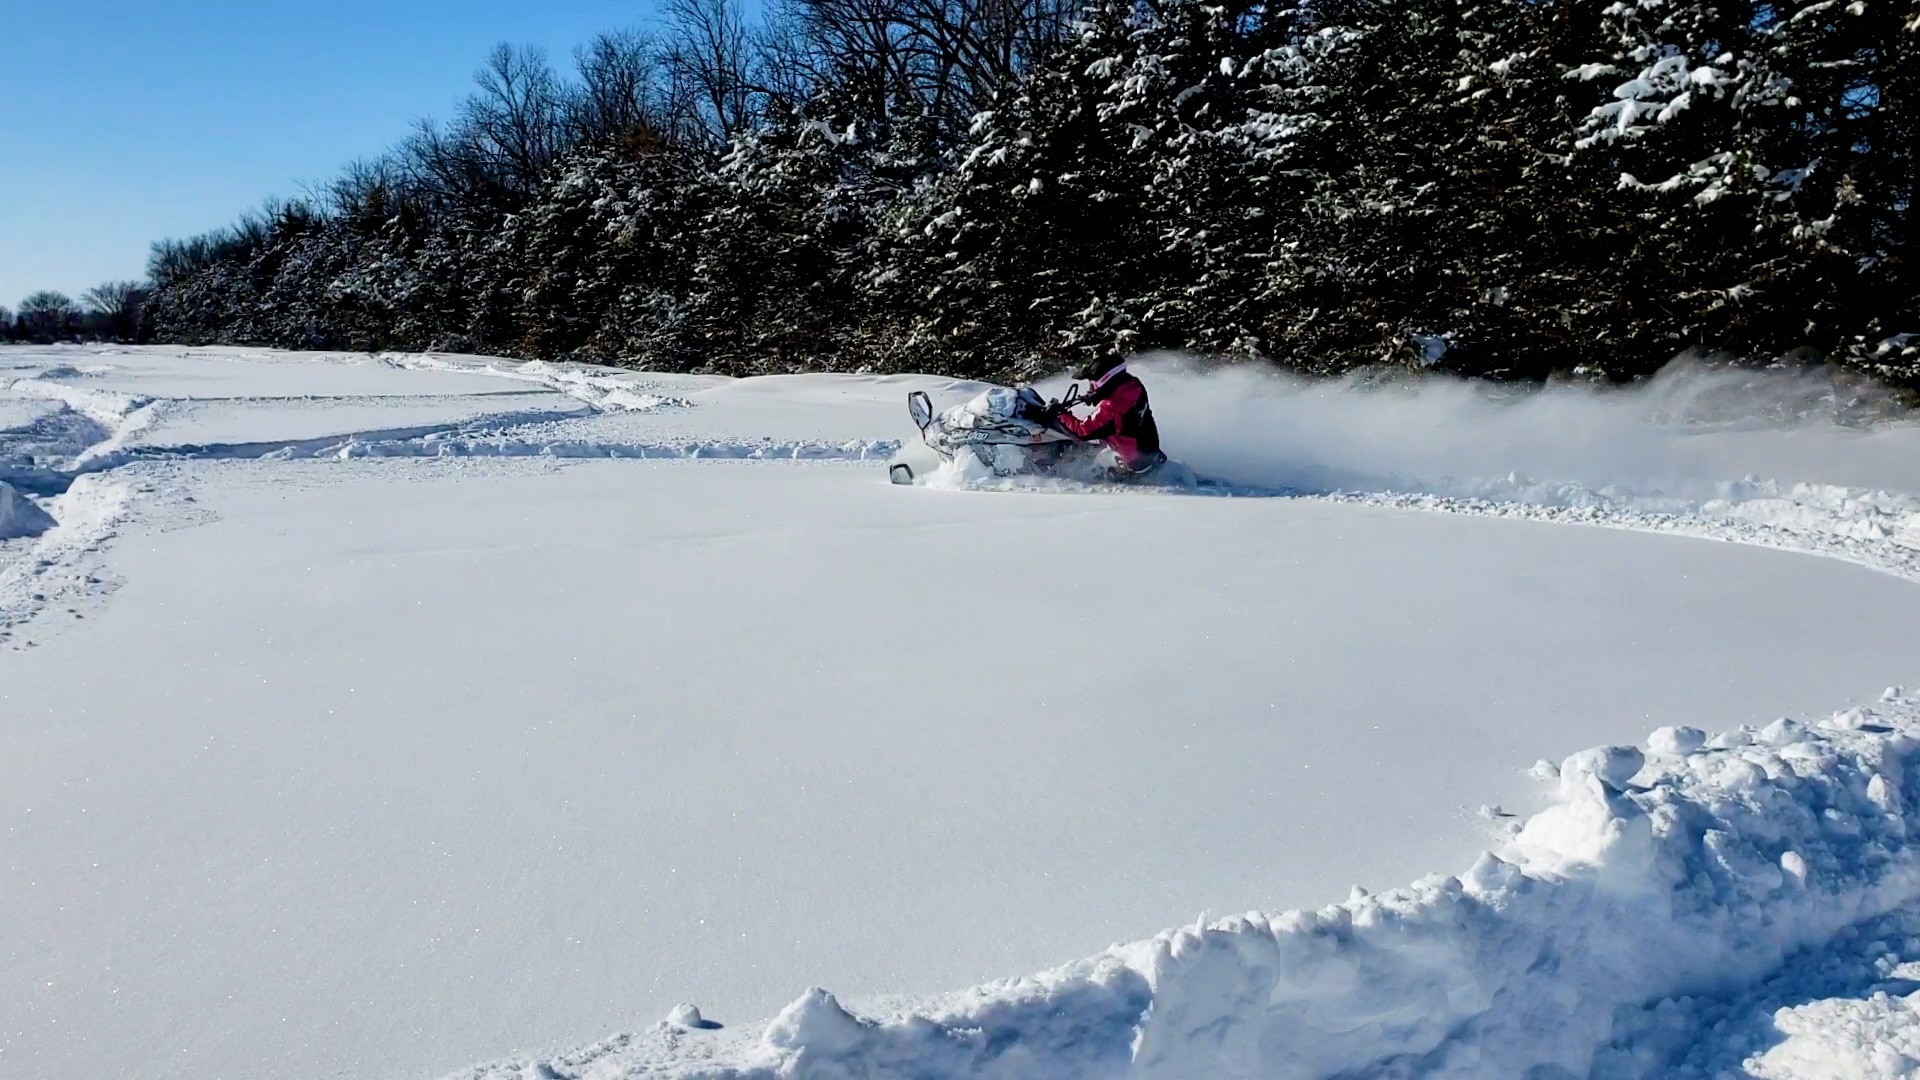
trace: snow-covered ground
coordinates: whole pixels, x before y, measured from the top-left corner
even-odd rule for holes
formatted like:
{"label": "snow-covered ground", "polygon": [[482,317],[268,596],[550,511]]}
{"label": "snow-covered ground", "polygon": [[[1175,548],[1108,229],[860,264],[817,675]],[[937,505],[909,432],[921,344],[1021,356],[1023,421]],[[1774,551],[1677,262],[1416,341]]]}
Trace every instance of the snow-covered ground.
{"label": "snow-covered ground", "polygon": [[[737,381],[450,357],[80,349],[0,350],[0,478],[59,524],[0,543],[0,814],[5,815],[0,1075],[425,1076],[493,1057],[481,1076],[668,1075],[731,1067],[826,1075],[1457,1076],[1908,1075],[1920,1051],[1920,862],[1905,836],[1919,805],[1920,702],[1879,688],[1920,682],[1920,436],[1869,393],[1840,402],[1798,379],[1683,372],[1632,394],[1569,388],[1498,399],[1468,387],[1364,388],[1162,368],[1148,375],[1171,450],[1238,497],[1092,492],[1054,484],[1011,495],[892,487],[878,464],[911,434],[902,399],[914,387],[948,402],[977,388],[932,378],[795,376]],[[683,1001],[723,1027],[655,1023]]]}

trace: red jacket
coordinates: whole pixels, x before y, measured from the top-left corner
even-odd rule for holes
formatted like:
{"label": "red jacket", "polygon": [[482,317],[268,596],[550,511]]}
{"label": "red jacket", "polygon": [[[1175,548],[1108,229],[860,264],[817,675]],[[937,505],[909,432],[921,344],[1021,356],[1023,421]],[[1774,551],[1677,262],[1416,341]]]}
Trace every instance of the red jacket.
{"label": "red jacket", "polygon": [[1160,452],[1158,434],[1144,385],[1129,372],[1120,371],[1079,402],[1094,406],[1094,414],[1083,420],[1070,413],[1063,413],[1057,418],[1061,428],[1078,439],[1103,441],[1129,469],[1152,465]]}

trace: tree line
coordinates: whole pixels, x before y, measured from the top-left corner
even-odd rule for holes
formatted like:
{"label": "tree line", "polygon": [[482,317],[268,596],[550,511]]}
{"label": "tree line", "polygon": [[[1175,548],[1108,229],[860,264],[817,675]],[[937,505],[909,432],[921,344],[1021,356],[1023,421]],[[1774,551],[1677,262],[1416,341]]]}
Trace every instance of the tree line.
{"label": "tree line", "polygon": [[1826,361],[1920,386],[1920,302],[1913,195],[1920,182],[1920,4],[1908,0],[1312,0],[1290,7],[1230,0],[780,0],[753,22],[730,0],[672,0],[660,31],[608,33],[577,50],[563,75],[536,49],[497,47],[458,110],[304,198],[270,204],[216,233],[155,245],[142,331],[159,340],[338,349],[435,349],[725,372],[910,369],[1007,378],[1054,370],[1094,350],[1176,349],[1329,373],[1384,363],[1499,378],[1538,378],[1575,371],[1634,378],[1691,349],[1759,361]]}
{"label": "tree line", "polygon": [[144,310],[151,293],[145,284],[132,281],[109,281],[83,293],[77,302],[60,291],[40,290],[21,300],[17,312],[0,303],[0,341],[47,343],[80,340],[131,342],[146,340]]}

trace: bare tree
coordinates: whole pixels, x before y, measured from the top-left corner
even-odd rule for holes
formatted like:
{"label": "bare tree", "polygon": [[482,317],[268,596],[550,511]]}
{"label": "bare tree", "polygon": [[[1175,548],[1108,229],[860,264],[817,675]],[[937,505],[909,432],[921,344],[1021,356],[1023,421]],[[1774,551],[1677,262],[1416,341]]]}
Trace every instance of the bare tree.
{"label": "bare tree", "polygon": [[783,0],[772,25],[789,27],[805,42],[804,51],[816,62],[819,80],[835,84],[847,93],[866,119],[885,126],[908,120],[924,123],[931,138],[956,139],[976,112],[988,107],[1023,74],[1066,46],[1075,8],[1073,0]]}
{"label": "bare tree", "polygon": [[106,282],[87,291],[81,298],[86,311],[94,318],[96,330],[106,336],[123,341],[139,340],[142,307],[148,296],[148,290],[139,282],[122,280]]}
{"label": "bare tree", "polygon": [[405,201],[408,190],[404,168],[392,154],[377,158],[356,160],[344,167],[340,175],[320,188],[310,191],[309,197],[320,213],[337,218],[352,218],[368,215],[388,215]]}
{"label": "bare tree", "polygon": [[21,301],[20,314],[26,322],[30,334],[38,340],[48,340],[69,335],[77,311],[73,301],[63,293],[48,290],[34,293]]}
{"label": "bare tree", "polygon": [[766,98],[764,109],[766,115],[789,114],[830,82],[833,65],[814,48],[805,26],[781,9],[767,13],[753,30],[757,75]]}
{"label": "bare tree", "polygon": [[442,205],[468,205],[490,203],[504,189],[487,167],[478,149],[456,129],[450,131],[429,117],[416,121],[414,131],[399,145],[398,155],[409,184],[435,203]]}
{"label": "bare tree", "polygon": [[548,65],[544,51],[534,47],[519,48],[503,43],[495,47],[475,77],[477,90],[460,104],[454,121],[446,127],[428,118],[417,122],[414,133],[398,147],[390,174],[364,177],[376,186],[402,179],[407,192],[443,205],[501,207],[520,203],[543,182],[551,165],[569,146],[569,91]]}
{"label": "bare tree", "polygon": [[475,78],[480,92],[466,99],[461,108],[461,124],[491,158],[496,170],[524,191],[537,183],[564,147],[565,91],[549,65],[544,50],[532,46],[517,48],[504,43],[497,45]]}
{"label": "bare tree", "polygon": [[145,290],[138,282],[121,280],[106,282],[87,291],[81,299],[86,310],[97,315],[114,315],[138,304],[145,297]]}
{"label": "bare tree", "polygon": [[209,265],[221,257],[224,251],[223,245],[228,234],[223,228],[214,232],[184,239],[167,238],[153,243],[148,262],[148,275],[151,282],[162,288]]}
{"label": "bare tree", "polygon": [[568,99],[569,139],[576,144],[618,145],[636,150],[668,140],[672,137],[669,96],[668,50],[655,36],[637,31],[618,31],[599,35],[586,45],[575,50],[575,65],[579,83]]}
{"label": "bare tree", "polygon": [[71,313],[74,309],[73,301],[64,294],[57,291],[45,290],[31,294],[21,301],[20,314],[31,317],[42,314],[49,313],[64,315]]}
{"label": "bare tree", "polygon": [[665,7],[669,20],[669,67],[674,103],[692,112],[678,119],[691,119],[709,139],[718,143],[748,128],[757,117],[756,102],[763,90],[757,79],[755,42],[736,0],[666,0]]}

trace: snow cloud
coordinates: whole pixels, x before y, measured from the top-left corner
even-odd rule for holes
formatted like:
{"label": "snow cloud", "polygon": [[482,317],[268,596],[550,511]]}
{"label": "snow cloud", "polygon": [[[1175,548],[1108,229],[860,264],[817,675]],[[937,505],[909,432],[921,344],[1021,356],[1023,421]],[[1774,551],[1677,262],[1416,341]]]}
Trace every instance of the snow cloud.
{"label": "snow cloud", "polygon": [[1681,360],[1648,382],[1625,389],[1572,384],[1526,389],[1438,377],[1390,383],[1360,379],[1313,381],[1242,366],[1207,371],[1190,361],[1167,356],[1143,365],[1169,452],[1211,477],[1245,485],[1315,491],[1386,491],[1553,502],[1575,497],[1575,490],[1702,501],[1720,496],[1725,483],[1756,477],[1783,484],[1816,484],[1920,494],[1920,423],[1886,391],[1865,381],[1837,382],[1818,372],[1732,370]]}

